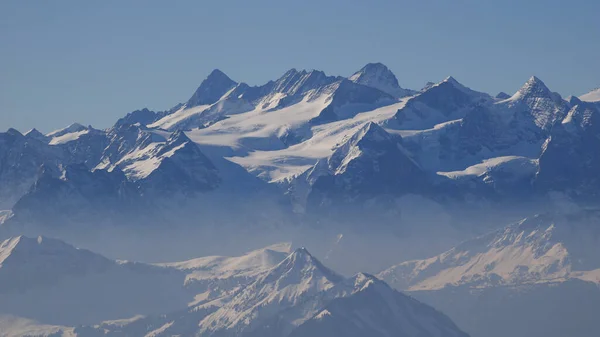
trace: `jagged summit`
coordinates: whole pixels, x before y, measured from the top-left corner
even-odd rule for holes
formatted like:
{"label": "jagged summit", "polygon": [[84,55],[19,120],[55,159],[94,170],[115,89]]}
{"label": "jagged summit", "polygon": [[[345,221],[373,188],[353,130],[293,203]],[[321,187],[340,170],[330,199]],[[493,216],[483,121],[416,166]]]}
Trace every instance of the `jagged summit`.
{"label": "jagged summit", "polygon": [[142,109],[133,111],[129,113],[125,116],[121,118],[115,123],[114,128],[119,127],[123,125],[131,125],[139,123],[139,124],[144,126],[152,123],[158,119],[162,114],[152,111],[147,108]]}
{"label": "jagged summit", "polygon": [[419,91],[423,92],[426,91],[432,87],[432,86],[436,85],[436,83],[429,81],[423,86],[423,88]]}
{"label": "jagged summit", "polygon": [[381,63],[369,63],[348,78],[351,81],[363,85],[378,89],[397,98],[406,96],[412,93],[412,91],[401,88],[396,77],[387,66]]}
{"label": "jagged summit", "polygon": [[228,76],[218,69],[214,69],[209,75],[201,84],[190,99],[188,101],[186,105],[188,108],[196,106],[212,104],[218,101],[226,93],[237,85],[236,81],[231,80]]}
{"label": "jagged summit", "polygon": [[286,72],[283,76],[274,82],[272,92],[275,93],[283,93],[291,95],[301,94],[312,89],[317,89],[340,80],[341,77],[326,75],[323,71],[317,70],[309,70],[311,71],[303,70],[299,71],[293,68]]}
{"label": "jagged summit", "polygon": [[[597,122],[600,121],[600,108],[597,107],[591,102],[582,101],[577,98],[573,97],[570,101],[572,108],[568,112],[566,116],[561,123],[564,126],[576,126],[580,128],[586,128],[590,126],[595,126],[596,130],[600,130],[600,124]],[[568,129],[572,131],[575,131],[575,129]]]}

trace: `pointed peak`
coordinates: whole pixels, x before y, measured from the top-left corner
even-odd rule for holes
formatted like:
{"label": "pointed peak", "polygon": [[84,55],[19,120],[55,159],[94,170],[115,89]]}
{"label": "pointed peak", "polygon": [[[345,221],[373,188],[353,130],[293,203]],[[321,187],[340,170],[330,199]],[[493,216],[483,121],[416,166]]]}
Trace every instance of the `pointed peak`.
{"label": "pointed peak", "polygon": [[454,84],[460,84],[453,76],[449,76],[447,77],[442,81],[444,82],[448,82]]}
{"label": "pointed peak", "polygon": [[338,282],[343,280],[344,278],[340,275],[326,267],[317,259],[309,253],[309,251],[304,247],[296,249],[269,272],[271,276],[275,275],[278,276],[284,274],[288,274],[290,270],[302,270],[303,272],[318,273],[324,276],[329,280],[333,282]]}
{"label": "pointed peak", "polygon": [[579,98],[575,96],[571,96],[567,98],[567,100],[571,106],[573,106],[577,105],[582,104],[582,100]]}
{"label": "pointed peak", "polygon": [[467,95],[472,99],[485,100],[492,100],[491,96],[485,93],[476,91],[464,85],[457,80],[453,76],[449,76],[437,84],[425,86],[426,90],[422,90],[422,94],[427,94],[426,97],[431,93],[442,93],[446,94],[447,90],[452,90],[459,91]]}
{"label": "pointed peak", "polygon": [[290,254],[277,266],[273,269],[280,269],[282,268],[287,269],[298,268],[303,269],[309,266],[321,270],[322,272],[329,273],[337,277],[338,275],[333,271],[326,267],[316,258],[304,247],[301,247],[296,249]]}
{"label": "pointed peak", "polygon": [[187,136],[184,131],[180,130],[175,130],[169,137],[166,143],[178,145],[191,141]]}
{"label": "pointed peak", "polygon": [[33,128],[31,129],[24,134],[24,135],[28,136],[26,135],[42,135],[41,132],[40,132],[35,128]]}
{"label": "pointed peak", "polygon": [[544,84],[539,78],[534,75],[530,77],[526,83],[539,83]]}
{"label": "pointed peak", "polygon": [[439,83],[432,86],[431,87],[431,88],[436,87],[447,85],[451,86],[457,89],[466,93],[473,93],[473,91],[463,85],[452,76],[449,76]]}
{"label": "pointed peak", "polygon": [[548,88],[542,80],[535,76],[531,76],[523,86],[513,96],[513,98],[517,98],[525,96],[544,97],[550,97],[553,95]]}
{"label": "pointed peak", "polygon": [[317,261],[309,252],[305,247],[301,247],[296,249],[290,254],[288,256],[286,259],[288,259],[291,261],[304,261],[310,263],[314,263],[312,262]]}
{"label": "pointed peak", "polygon": [[505,100],[503,99],[507,99],[511,97],[511,96],[504,92],[499,92],[495,97],[495,98]]}
{"label": "pointed peak", "polygon": [[23,134],[17,130],[13,128],[9,128],[6,132],[8,134],[12,136],[16,136],[19,137],[23,136]]}
{"label": "pointed peak", "polygon": [[231,79],[219,69],[214,69],[201,84],[186,104],[188,108],[200,105],[205,105],[212,104],[218,101],[222,96],[235,87],[237,83]]}
{"label": "pointed peak", "polygon": [[33,128],[25,133],[24,136],[28,137],[29,138],[34,139],[45,142],[48,140],[48,137],[47,137],[39,131],[37,129]]}
{"label": "pointed peak", "polygon": [[223,79],[232,81],[224,72],[219,69],[215,69],[208,75],[207,79]]}
{"label": "pointed peak", "polygon": [[381,126],[374,122],[368,122],[357,131],[353,137],[352,141],[357,142],[364,139],[377,142],[385,141],[389,141],[393,136],[386,131]]}
{"label": "pointed peak", "polygon": [[465,92],[472,92],[472,90],[466,87],[452,76],[449,76],[445,78],[440,84],[446,83],[449,84],[458,89]]}

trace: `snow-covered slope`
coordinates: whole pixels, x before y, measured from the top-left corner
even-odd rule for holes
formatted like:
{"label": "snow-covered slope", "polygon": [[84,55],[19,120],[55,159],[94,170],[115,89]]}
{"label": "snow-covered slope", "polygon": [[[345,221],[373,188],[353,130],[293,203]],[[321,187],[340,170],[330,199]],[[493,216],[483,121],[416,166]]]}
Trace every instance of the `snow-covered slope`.
{"label": "snow-covered slope", "polygon": [[[325,267],[304,249],[298,249],[291,254],[283,261],[231,299],[231,301],[200,322],[201,332],[207,335],[217,335],[222,334],[227,330],[238,331],[239,335],[248,334],[252,331],[264,330],[260,335],[267,336],[276,335],[283,336],[288,335],[293,327],[300,325],[328,301],[338,295],[339,291],[335,288],[343,283],[344,278]],[[279,315],[283,315],[280,322],[274,321]],[[274,331],[267,331],[272,323]]]}
{"label": "snow-covered slope", "polygon": [[466,333],[461,332],[451,320],[432,308],[393,290],[386,284],[369,275],[359,274],[354,277],[355,289],[351,296],[339,298],[332,301],[322,310],[291,333],[289,337],[321,337],[340,336],[353,337],[370,336],[374,337],[395,336],[455,336],[468,337]]}
{"label": "snow-covered slope", "polygon": [[369,63],[349,77],[348,79],[353,82],[378,89],[393,96],[394,97],[399,98],[413,94],[415,92],[410,90],[401,88],[396,77],[386,66],[381,63]]}
{"label": "snow-covered slope", "polygon": [[464,117],[467,111],[478,105],[489,103],[492,99],[489,95],[474,91],[462,85],[452,77],[448,77],[443,81],[431,86],[424,91],[408,100],[406,104],[403,108],[398,110],[393,120],[388,123],[394,128],[405,130],[422,130],[431,128],[438,124],[459,119]]}
{"label": "snow-covered slope", "polygon": [[466,336],[443,314],[393,290],[389,286],[369,275],[361,274],[347,279],[326,268],[304,248],[296,250],[275,266],[259,277],[254,282],[234,293],[194,307],[189,310],[159,317],[144,319],[118,328],[105,324],[98,327],[111,336],[133,336],[138,335],[165,336],[180,335],[244,337],[254,336],[271,337],[292,336],[296,337],[331,336],[345,335],[350,327],[358,327],[349,336],[365,334],[375,336]]}
{"label": "snow-covered slope", "polygon": [[190,108],[196,106],[209,105],[217,101],[227,92],[238,84],[232,80],[220,70],[214,69],[209,75],[201,84],[187,103],[186,106]]}
{"label": "snow-covered slope", "polygon": [[308,207],[316,208],[338,202],[347,202],[382,195],[399,195],[414,192],[423,187],[425,176],[418,164],[411,158],[411,154],[403,147],[401,136],[391,135],[375,123],[371,122],[363,126],[353,135],[342,144],[325,161],[316,163],[306,178],[314,181],[311,192],[308,197]]}
{"label": "snow-covered slope", "polygon": [[[0,331],[12,331],[10,336],[23,336],[38,330],[38,334],[73,331],[68,326],[95,324],[104,321],[156,315],[182,310],[221,298],[252,282],[286,258],[290,250],[290,244],[277,244],[253,251],[238,257],[217,256],[200,258],[188,261],[153,265],[148,264],[111,260],[87,250],[76,248],[59,240],[45,237],[31,238],[19,236],[0,243],[0,313]],[[55,303],[61,303],[61,310],[56,310]],[[104,324],[115,325],[116,321]]]}
{"label": "snow-covered slope", "polygon": [[[0,209],[15,209],[0,230],[1,237],[30,233],[36,235],[57,224],[65,224],[61,237],[81,230],[83,237],[94,237],[111,225],[119,230],[140,228],[240,229],[260,237],[258,227],[294,232],[296,223],[328,229],[332,238],[368,222],[405,238],[407,233],[428,232],[422,224],[461,225],[459,236],[465,237],[488,230],[479,224],[480,217],[491,219],[486,228],[556,206],[556,193],[577,204],[593,205],[597,197],[597,128],[593,127],[593,109],[575,98],[566,102],[533,76],[514,96],[495,97],[468,88],[451,77],[404,98],[396,77],[382,64],[368,64],[349,78],[328,75],[319,70],[289,70],[279,78],[256,87],[234,81],[218,70],[208,76],[189,100],[166,111],[137,110],[123,117],[106,131],[75,124],[45,136],[33,131],[24,136],[10,129],[0,146]],[[340,202],[354,206],[350,211],[335,209]],[[180,254],[174,259],[185,259],[194,255]],[[436,212],[413,212],[432,207]],[[360,136],[366,129],[373,138]],[[82,243],[79,238],[69,237],[69,241]]]}
{"label": "snow-covered slope", "polygon": [[205,280],[239,278],[250,278],[255,277],[265,272],[285,259],[291,252],[291,244],[287,243],[283,243],[266,247],[262,249],[256,250],[239,257],[215,256],[203,257],[181,262],[159,264],[162,266],[176,269],[184,271],[187,274],[186,279],[186,284]]}
{"label": "snow-covered slope", "polygon": [[[547,88],[542,81],[533,76],[510,98],[498,101],[482,99],[476,104],[469,104],[466,109],[461,110],[463,115],[454,121],[438,124],[429,129],[407,133],[400,130],[408,146],[415,154],[417,160],[426,170],[445,171],[458,171],[496,157],[518,156],[536,159],[541,155],[543,142],[550,136],[550,130],[566,116],[569,104]],[[424,94],[436,88],[432,87]],[[451,97],[460,97],[454,93]]]}
{"label": "snow-covered slope", "polygon": [[61,129],[53,131],[47,134],[46,136],[53,139],[56,138],[64,136],[68,134],[75,134],[81,132],[86,131],[88,128],[78,123],[74,123],[62,129]]}
{"label": "snow-covered slope", "polygon": [[540,168],[536,178],[536,186],[544,191],[564,191],[585,204],[594,203],[600,196],[598,192],[600,181],[598,174],[600,167],[600,160],[598,149],[600,145],[600,107],[592,103],[586,102],[573,98],[570,103],[572,107],[560,124],[554,127],[548,139],[544,144],[539,160]]}
{"label": "snow-covered slope", "polygon": [[579,96],[579,99],[583,101],[590,102],[600,102],[600,88],[597,88],[583,95]]}
{"label": "snow-covered slope", "polygon": [[144,147],[140,147],[122,157],[115,165],[122,168],[124,172],[131,180],[139,182],[146,188],[157,189],[162,193],[172,191],[186,191],[209,190],[218,186],[220,178],[214,165],[182,131],[176,131],[164,142],[154,142]]}
{"label": "snow-covered slope", "polygon": [[582,337],[593,335],[597,329],[597,318],[595,314],[600,308],[600,218],[597,211],[584,211],[579,213],[535,216],[473,240],[469,240],[442,254],[428,259],[404,262],[380,273],[378,277],[388,282],[396,288],[409,292],[414,297],[448,313],[453,320],[473,336],[516,336],[520,337],[535,336],[561,337],[565,335]]}
{"label": "snow-covered slope", "polygon": [[525,115],[521,115],[522,111],[516,111],[515,119],[525,118],[530,120],[539,128],[543,130],[548,130],[557,120],[561,120],[565,116],[567,104],[557,93],[551,92],[548,88],[539,78],[532,76],[512,97],[497,104],[509,106],[508,107],[516,110],[525,110]]}
{"label": "snow-covered slope", "polygon": [[595,280],[600,265],[598,236],[599,232],[595,225],[599,220],[594,217],[576,220],[559,216],[541,215],[526,219],[490,234],[468,241],[438,256],[424,260],[404,262],[377,275],[398,289],[419,290],[434,290],[446,287],[467,285],[474,288],[541,283],[561,282],[573,278],[600,282],[600,279]]}

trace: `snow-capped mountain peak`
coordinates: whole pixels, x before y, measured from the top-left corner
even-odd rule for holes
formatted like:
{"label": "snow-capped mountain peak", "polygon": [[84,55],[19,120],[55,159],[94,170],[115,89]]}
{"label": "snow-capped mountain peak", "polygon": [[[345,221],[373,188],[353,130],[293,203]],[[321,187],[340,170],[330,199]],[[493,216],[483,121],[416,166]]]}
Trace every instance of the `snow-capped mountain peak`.
{"label": "snow-capped mountain peak", "polygon": [[510,100],[515,101],[525,100],[535,98],[542,98],[555,99],[554,95],[542,80],[535,76],[531,76],[523,86],[512,96],[511,96]]}
{"label": "snow-capped mountain peak", "polygon": [[374,122],[369,122],[359,129],[359,131],[354,134],[350,140],[350,143],[357,146],[360,141],[365,140],[377,142],[387,141],[392,140],[393,136],[387,132],[380,126]]}
{"label": "snow-capped mountain peak", "polygon": [[348,78],[351,81],[363,85],[378,89],[395,97],[398,98],[406,96],[412,93],[412,91],[401,88],[395,75],[390,71],[388,67],[381,63],[369,63]]}
{"label": "snow-capped mountain peak", "polygon": [[567,111],[567,106],[565,101],[561,98],[559,94],[552,92],[537,76],[532,76],[510,99],[498,102],[499,106],[503,105],[521,110],[516,112],[520,113],[524,110],[528,111],[527,114],[533,123],[539,128],[543,130],[549,130],[556,121],[563,119]]}
{"label": "snow-capped mountain peak", "polygon": [[39,131],[37,129],[33,128],[25,133],[24,136],[34,139],[44,142],[48,141],[48,137],[43,134]]}
{"label": "snow-capped mountain peak", "polygon": [[[276,335],[281,336],[287,335],[292,329],[311,317],[329,300],[339,295],[335,287],[345,285],[345,279],[341,276],[324,266],[304,248],[298,248],[280,263],[232,298],[230,302],[200,322],[201,330],[209,335],[225,330],[250,331],[261,329],[269,329],[270,324],[275,324],[273,314],[281,312],[278,318],[284,325],[272,328],[278,330]],[[262,336],[272,336],[265,332]]]}
{"label": "snow-capped mountain peak", "polygon": [[[566,116],[562,121],[561,124],[566,127],[568,131],[574,131],[580,128],[586,128],[597,124],[593,122],[599,118],[600,118],[600,110],[593,103],[582,101],[577,98],[573,97],[570,101],[572,108],[568,112]],[[598,128],[599,126],[595,126]]]}
{"label": "snow-capped mountain peak", "polygon": [[84,125],[78,123],[74,123],[62,129],[56,130],[47,134],[46,136],[54,138],[62,136],[66,134],[78,132],[80,132],[89,129],[84,126]]}
{"label": "snow-capped mountain peak", "polygon": [[400,146],[400,137],[391,135],[380,126],[373,122],[369,122],[356,131],[348,140],[335,151],[329,159],[329,167],[337,174],[344,173],[352,162],[362,157],[372,155],[378,155],[386,149],[393,152],[399,152],[404,153]]}
{"label": "snow-capped mountain peak", "polygon": [[579,99],[583,101],[592,102],[600,102],[600,88],[597,88],[583,95],[579,96]]}
{"label": "snow-capped mountain peak", "polygon": [[448,76],[441,82],[433,86],[441,86],[445,84],[450,85],[456,89],[470,96],[475,97],[488,97],[488,95],[486,94],[475,91],[467,87],[461,83],[452,76]]}
{"label": "snow-capped mountain peak", "polygon": [[218,69],[214,69],[209,75],[201,84],[186,104],[187,108],[203,105],[208,105],[216,102],[226,93],[237,85],[236,81],[231,80],[228,76]]}
{"label": "snow-capped mountain peak", "polygon": [[[423,260],[404,262],[379,274],[380,278],[400,289],[425,290],[439,289],[449,286],[465,285],[475,288],[483,288],[501,285],[518,285],[540,283],[562,282],[571,278],[589,279],[589,275],[600,266],[598,259],[597,231],[594,227],[599,218],[589,217],[580,219],[559,215],[543,214],[524,219],[505,228],[465,242],[438,256]],[[573,225],[578,222],[593,224],[585,226]]]}
{"label": "snow-capped mountain peak", "polygon": [[327,289],[331,287],[336,283],[342,281],[343,277],[326,267],[319,261],[310,254],[306,248],[302,247],[297,249],[293,252],[267,274],[264,276],[264,280],[272,280],[276,278],[283,279],[291,278],[302,283],[312,283],[322,289]]}
{"label": "snow-capped mountain peak", "polygon": [[323,71],[315,70],[309,70],[311,71],[303,70],[299,71],[293,68],[288,71],[274,83],[272,93],[283,93],[291,96],[294,95],[302,94],[310,90],[319,88],[330,84],[340,80],[342,78],[335,76],[328,76]]}
{"label": "snow-capped mountain peak", "polygon": [[427,336],[468,337],[466,333],[460,331],[452,321],[440,312],[394,290],[383,282],[370,275],[361,273],[347,281],[354,284],[354,290],[351,294],[335,298],[310,319],[291,332],[290,337],[327,336],[342,336],[353,337],[370,336],[374,337],[397,336]]}

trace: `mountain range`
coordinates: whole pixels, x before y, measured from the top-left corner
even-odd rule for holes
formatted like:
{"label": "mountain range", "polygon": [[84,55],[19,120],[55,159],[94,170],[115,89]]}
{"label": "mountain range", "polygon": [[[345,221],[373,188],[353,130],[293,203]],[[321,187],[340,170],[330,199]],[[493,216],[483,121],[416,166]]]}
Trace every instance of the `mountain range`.
{"label": "mountain range", "polygon": [[[600,97],[597,89],[578,97],[562,98],[533,75],[513,94],[488,94],[468,87],[451,76],[418,90],[406,89],[385,64],[369,63],[348,77],[326,75],[323,71],[290,69],[277,79],[255,86],[233,80],[220,70],[213,70],[188,99],[165,111],[135,110],[102,130],[76,123],[46,134],[35,129],[22,133],[12,128],[0,134],[0,240],[4,240],[0,249],[0,326],[32,334],[140,336],[185,335],[214,336],[464,336],[452,321],[472,336],[589,336],[595,329],[594,313],[599,309],[598,213],[600,193]],[[280,245],[254,250],[281,241],[300,243],[342,274],[327,269],[305,249],[291,250]],[[65,301],[64,310],[54,310],[56,301]],[[92,310],[80,310],[89,303],[98,303]],[[447,317],[419,301],[444,311]],[[386,284],[415,298],[403,296]]]}
{"label": "mountain range", "polygon": [[[572,204],[585,206],[597,203],[597,155],[599,106],[592,93],[563,100],[538,78],[533,76],[513,95],[491,95],[470,89],[451,77],[417,90],[402,89],[396,76],[382,63],[370,63],[347,78],[327,75],[321,71],[289,70],[281,78],[256,87],[237,82],[215,69],[201,84],[189,100],[166,111],[136,110],[119,119],[112,128],[101,130],[76,123],[45,135],[34,129],[24,134],[12,129],[0,135],[0,207],[12,213],[4,222],[4,237],[72,227],[109,227],[162,226],[166,223],[199,226],[188,219],[202,216],[201,227],[222,226],[216,222],[264,228],[295,226],[299,223],[345,230],[364,230],[365,222],[377,222],[385,233],[391,227],[402,232],[415,232],[405,200],[420,199],[420,205],[435,204],[440,215],[449,219],[443,226],[460,226],[472,236],[520,218]],[[480,228],[480,216],[490,219],[487,228]],[[231,212],[221,206],[224,201],[237,211]],[[579,160],[566,160],[575,154]],[[247,198],[258,193],[261,198]]]}
{"label": "mountain range", "polygon": [[290,245],[281,244],[260,249],[239,257],[218,256],[199,258],[188,261],[155,265],[111,260],[86,250],[78,249],[59,240],[42,237],[32,238],[20,236],[4,241],[0,246],[0,284],[1,288],[0,325],[3,336],[24,336],[34,334],[41,336],[251,336],[417,336],[467,337],[448,317],[432,308],[398,292],[373,276],[361,273],[347,279],[327,268],[303,247],[290,252]]}
{"label": "mountain range", "polygon": [[473,336],[587,336],[596,329],[596,313],[600,306],[600,214],[596,211],[588,211],[575,214],[549,214],[533,216],[477,238],[468,240],[442,254],[421,260],[405,261],[380,272],[378,276],[397,289],[409,292],[413,296],[448,313],[450,317]]}

